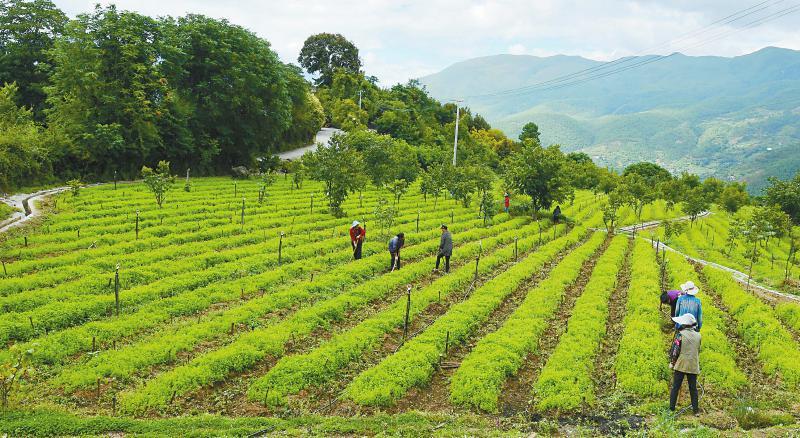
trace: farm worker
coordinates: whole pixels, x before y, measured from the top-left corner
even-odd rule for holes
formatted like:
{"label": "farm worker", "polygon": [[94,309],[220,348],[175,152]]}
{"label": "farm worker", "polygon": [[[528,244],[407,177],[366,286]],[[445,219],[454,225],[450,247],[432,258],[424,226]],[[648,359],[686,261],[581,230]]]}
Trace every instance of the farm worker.
{"label": "farm worker", "polygon": [[391,270],[400,269],[400,251],[404,244],[404,233],[399,233],[389,241],[388,248],[390,253],[391,259]]}
{"label": "farm worker", "polygon": [[[695,330],[699,331],[702,327],[702,310],[701,301],[695,296],[699,291],[699,290],[692,281],[688,281],[680,286],[683,294],[677,301],[674,315],[679,317],[685,314],[692,314],[696,321],[697,326]],[[679,327],[676,323],[676,329]]]}
{"label": "farm worker", "polygon": [[441,228],[442,232],[434,272],[438,271],[439,269],[441,259],[444,257],[445,261],[445,272],[449,274],[449,264],[450,258],[452,254],[453,246],[452,236],[448,229],[447,225],[443,224],[442,223]]}
{"label": "farm worker", "polygon": [[504,195],[504,210],[507,214],[509,212],[510,202],[510,197],[509,193],[506,192]]}
{"label": "farm worker", "polygon": [[559,223],[559,221],[562,215],[561,214],[561,210],[560,205],[557,205],[553,212],[553,219],[552,219],[554,223]]}
{"label": "farm worker", "polygon": [[669,304],[671,309],[670,316],[671,317],[675,316],[677,302],[679,298],[682,294],[682,290],[669,290],[669,291],[662,293],[660,299],[662,304]]}
{"label": "farm worker", "polygon": [[690,312],[681,316],[671,318],[675,321],[677,329],[670,353],[670,367],[674,373],[673,383],[670,394],[670,410],[674,411],[679,393],[684,377],[687,379],[693,411],[694,415],[699,415],[699,406],[697,386],[697,377],[700,372],[699,355],[701,343],[701,334],[696,330],[698,322]]}
{"label": "farm worker", "polygon": [[351,245],[353,249],[353,256],[355,260],[362,259],[362,246],[365,236],[365,229],[360,226],[360,221],[353,221],[353,222],[349,232],[351,240]]}

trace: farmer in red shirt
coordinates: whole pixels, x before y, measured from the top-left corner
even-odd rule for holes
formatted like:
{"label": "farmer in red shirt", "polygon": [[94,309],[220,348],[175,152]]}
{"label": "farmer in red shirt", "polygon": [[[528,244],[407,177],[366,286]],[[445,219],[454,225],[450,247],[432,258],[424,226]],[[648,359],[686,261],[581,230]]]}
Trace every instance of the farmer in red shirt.
{"label": "farmer in red shirt", "polygon": [[510,197],[509,193],[506,192],[504,196],[504,210],[507,214],[509,212],[510,202]]}
{"label": "farmer in red shirt", "polygon": [[351,245],[353,249],[353,255],[355,260],[361,259],[362,255],[362,246],[365,236],[365,229],[360,226],[360,222],[354,221],[349,231],[350,236],[351,240]]}

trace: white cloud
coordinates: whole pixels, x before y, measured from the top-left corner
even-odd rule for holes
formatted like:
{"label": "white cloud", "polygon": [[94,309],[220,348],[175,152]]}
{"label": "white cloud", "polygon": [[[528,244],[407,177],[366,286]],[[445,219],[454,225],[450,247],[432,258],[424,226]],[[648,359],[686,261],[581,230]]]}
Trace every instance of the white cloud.
{"label": "white cloud", "polygon": [[[678,51],[693,55],[742,55],[769,45],[800,49],[800,12],[703,44],[717,33],[732,31],[734,27],[718,28],[714,31],[679,40],[675,45],[660,45],[730,14],[752,6],[752,0],[711,0],[700,2],[689,0],[578,0],[567,2],[555,0],[497,0],[493,1],[453,0],[400,1],[394,0],[287,0],[221,2],[217,0],[120,0],[115,2],[119,8],[133,10],[150,15],[183,15],[189,12],[223,18],[252,30],[269,41],[284,61],[294,63],[306,36],[321,32],[342,33],[360,48],[366,71],[388,85],[442,69],[452,63],[473,57],[502,53],[524,53],[544,56],[561,53],[605,60],[646,52],[663,53]],[[73,0],[55,0],[57,5],[71,15],[91,10],[95,1]],[[767,9],[739,21],[740,25],[790,6],[770,0]]]}

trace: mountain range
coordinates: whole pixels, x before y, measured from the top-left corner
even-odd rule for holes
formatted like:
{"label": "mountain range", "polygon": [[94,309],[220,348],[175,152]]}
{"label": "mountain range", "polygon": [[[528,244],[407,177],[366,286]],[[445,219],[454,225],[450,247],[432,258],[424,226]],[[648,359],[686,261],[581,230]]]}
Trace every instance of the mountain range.
{"label": "mountain range", "polygon": [[538,124],[543,144],[560,144],[565,151],[585,151],[599,164],[619,169],[633,162],[653,160],[675,173],[684,171],[731,180],[746,181],[752,193],[760,191],[769,176],[787,178],[800,168],[800,51],[769,47],[750,54],[734,57],[670,55],[619,59],[608,64],[576,56],[558,56],[499,55],[476,58],[454,64],[437,73],[419,79],[432,96],[440,100],[463,99],[463,105],[484,116],[492,125],[515,138],[525,123],[532,121]]}

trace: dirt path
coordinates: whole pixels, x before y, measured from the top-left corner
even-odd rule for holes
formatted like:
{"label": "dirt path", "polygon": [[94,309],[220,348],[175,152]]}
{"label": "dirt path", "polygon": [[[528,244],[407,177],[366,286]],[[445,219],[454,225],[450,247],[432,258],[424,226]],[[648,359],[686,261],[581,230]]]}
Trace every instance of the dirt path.
{"label": "dirt path", "polygon": [[[667,220],[657,220],[621,227],[618,230],[625,233],[630,233],[647,229],[655,228]],[[679,221],[683,221],[692,220],[691,216],[684,216],[682,217],[668,219],[669,222]],[[712,213],[709,211],[704,211],[696,216],[695,220],[709,215]]]}
{"label": "dirt path", "polygon": [[540,337],[538,348],[527,356],[518,372],[507,380],[501,393],[499,404],[502,415],[507,416],[514,416],[522,413],[528,418],[532,417],[534,413],[531,408],[532,398],[530,392],[542,369],[557,345],[561,335],[565,332],[569,318],[576,301],[583,291],[599,258],[609,246],[611,239],[607,238],[599,249],[583,265],[576,281],[565,290],[563,299],[553,318],[549,322],[548,327]]}

